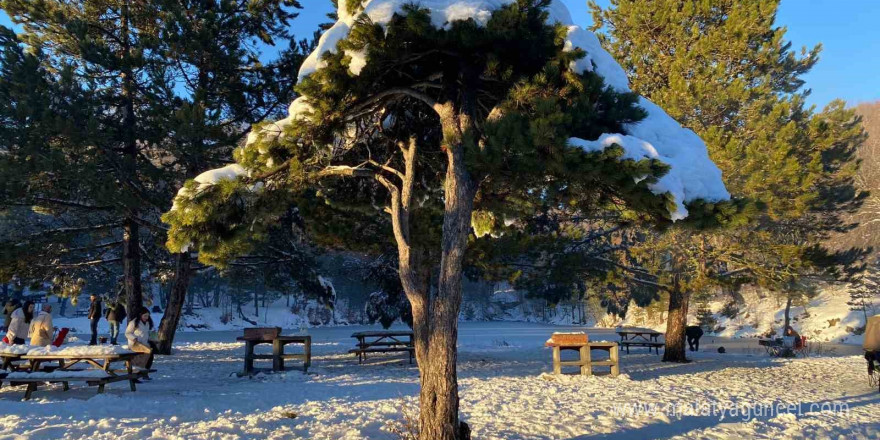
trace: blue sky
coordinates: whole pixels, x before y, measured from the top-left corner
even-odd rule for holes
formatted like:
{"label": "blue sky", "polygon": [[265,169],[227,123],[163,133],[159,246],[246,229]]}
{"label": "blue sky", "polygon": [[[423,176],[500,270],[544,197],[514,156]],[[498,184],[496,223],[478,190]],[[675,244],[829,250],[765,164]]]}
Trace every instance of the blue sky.
{"label": "blue sky", "polygon": [[[880,0],[783,0],[777,18],[777,24],[787,27],[786,39],[798,50],[804,46],[811,47],[821,42],[823,47],[820,61],[806,77],[806,87],[813,90],[808,102],[821,107],[836,98],[841,98],[852,104],[880,99],[880,32],[876,31],[880,17]],[[303,37],[309,36],[319,23],[327,21],[325,14],[331,10],[330,0],[302,0],[306,8],[293,24],[296,34]],[[585,0],[563,0],[568,6],[576,23],[585,26],[591,23]],[[10,19],[0,11],[0,25],[10,26]],[[607,4],[607,0],[600,0],[599,4]]]}

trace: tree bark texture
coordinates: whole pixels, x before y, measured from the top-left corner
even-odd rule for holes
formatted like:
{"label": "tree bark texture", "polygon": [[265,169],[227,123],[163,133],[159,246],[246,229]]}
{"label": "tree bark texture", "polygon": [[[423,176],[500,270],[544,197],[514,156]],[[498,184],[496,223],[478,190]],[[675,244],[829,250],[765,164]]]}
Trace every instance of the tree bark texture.
{"label": "tree bark texture", "polygon": [[157,354],[170,355],[174,337],[180,321],[190,279],[191,272],[190,267],[190,256],[188,252],[176,254],[175,259],[175,275],[171,287],[167,304],[158,331],[158,335]]}
{"label": "tree bark texture", "polygon": [[665,348],[663,359],[664,362],[687,362],[685,346],[686,340],[685,330],[687,325],[688,306],[690,294],[682,289],[680,285],[676,282],[670,292],[670,299],[668,312]]}

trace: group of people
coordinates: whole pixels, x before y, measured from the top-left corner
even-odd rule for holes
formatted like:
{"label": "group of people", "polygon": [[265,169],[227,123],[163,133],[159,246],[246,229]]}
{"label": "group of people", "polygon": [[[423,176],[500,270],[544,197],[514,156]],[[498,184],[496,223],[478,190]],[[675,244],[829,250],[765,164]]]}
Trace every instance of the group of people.
{"label": "group of people", "polygon": [[[142,307],[134,320],[130,320],[125,329],[124,334],[131,350],[143,354],[133,361],[137,365],[149,369],[152,365],[153,359],[154,343],[149,338],[154,325],[149,309]],[[93,294],[89,297],[91,301],[87,317],[90,321],[91,337],[89,345],[97,345],[98,324],[102,316],[108,320],[110,331],[110,344],[118,345],[117,341],[121,322],[126,319],[126,310],[119,300],[102,311],[102,305],[101,298]]]}
{"label": "group of people", "polygon": [[[34,301],[26,301],[20,305],[16,300],[8,300],[3,308],[5,337],[3,343],[21,345],[26,343],[29,336],[31,346],[46,346],[51,344],[54,330],[51,312],[53,307],[47,303],[43,303],[35,317],[36,307]],[[146,368],[150,368],[153,360],[153,342],[149,339],[154,326],[149,309],[143,307],[139,312],[137,318],[129,322],[125,329],[124,335],[131,350],[143,354],[142,358],[136,359],[135,363]],[[116,301],[104,310],[100,296],[92,294],[87,317],[90,322],[91,336],[89,345],[98,345],[98,325],[101,318],[107,319],[110,329],[110,344],[118,345],[120,325],[126,318],[126,311],[121,301]]]}
{"label": "group of people", "polygon": [[30,300],[19,306],[14,300],[6,301],[3,311],[4,317],[4,329],[7,333],[3,340],[6,344],[26,344],[26,338],[30,337],[30,345],[44,346],[51,344],[54,331],[51,312],[53,307],[47,303],[42,304],[40,311],[35,315],[35,303]]}
{"label": "group of people", "polygon": [[91,337],[88,345],[96,345],[98,336],[98,323],[103,316],[108,322],[110,330],[110,343],[113,345],[118,345],[118,340],[120,325],[126,318],[126,310],[121,301],[117,300],[105,309],[102,306],[102,299],[93,293],[90,297],[90,305],[87,316],[90,322]]}

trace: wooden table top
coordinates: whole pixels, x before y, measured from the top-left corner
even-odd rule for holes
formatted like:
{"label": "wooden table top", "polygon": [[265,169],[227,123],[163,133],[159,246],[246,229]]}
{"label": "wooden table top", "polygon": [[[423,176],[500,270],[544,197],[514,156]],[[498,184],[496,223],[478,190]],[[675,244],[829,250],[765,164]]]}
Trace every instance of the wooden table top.
{"label": "wooden table top", "polygon": [[406,336],[412,336],[415,334],[411,331],[364,331],[362,332],[357,332],[352,334],[351,337],[355,338],[370,337],[383,337]]}
{"label": "wooden table top", "polygon": [[620,329],[615,332],[619,335],[625,335],[623,334],[632,335],[640,335],[644,334],[655,335],[661,335],[665,333],[660,332],[650,329]]}
{"label": "wooden table top", "polygon": [[287,342],[311,342],[311,335],[293,335],[287,336],[281,335],[270,339],[260,339],[248,338],[241,336],[236,338],[237,341],[265,342],[271,342],[277,340]]}
{"label": "wooden table top", "polygon": [[47,355],[27,355],[21,356],[21,359],[30,360],[65,360],[80,359],[84,360],[89,359],[124,359],[136,356],[141,353],[131,351],[122,353],[106,354],[82,355],[49,354]]}
{"label": "wooden table top", "polygon": [[579,347],[586,346],[600,348],[607,348],[616,346],[619,344],[616,342],[600,341],[595,342],[577,343],[558,343],[547,341],[544,346],[551,347],[557,346],[562,347]]}

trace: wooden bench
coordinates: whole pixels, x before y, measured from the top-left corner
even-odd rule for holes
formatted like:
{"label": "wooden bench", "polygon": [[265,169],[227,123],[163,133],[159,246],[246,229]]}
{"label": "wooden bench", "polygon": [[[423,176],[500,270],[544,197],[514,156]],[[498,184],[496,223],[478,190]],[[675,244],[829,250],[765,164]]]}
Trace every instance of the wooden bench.
{"label": "wooden bench", "polygon": [[414,356],[413,331],[367,331],[353,333],[352,337],[358,340],[355,349],[349,350],[349,353],[357,354],[360,365],[367,360],[367,353],[383,353],[404,352],[408,354],[409,363],[411,364]]}
{"label": "wooden bench", "polygon": [[651,349],[655,350],[658,355],[659,353],[659,349],[665,346],[664,342],[654,341],[635,341],[629,340],[627,341],[621,341],[620,345],[626,349],[627,354],[630,354],[630,346],[637,347],[647,347],[650,353]]}
{"label": "wooden bench", "polygon": [[[583,342],[579,343],[573,342],[558,343],[551,341],[547,341],[545,345],[553,348],[553,368],[554,374],[561,374],[561,370],[563,366],[576,366],[580,368],[580,374],[585,375],[593,375],[593,367],[610,367],[610,374],[613,378],[619,375],[619,353],[618,344],[614,342]],[[572,361],[561,361],[561,353],[565,350],[577,351],[579,354],[579,358]],[[593,360],[591,350],[600,350],[609,352],[609,358],[606,360]]]}

